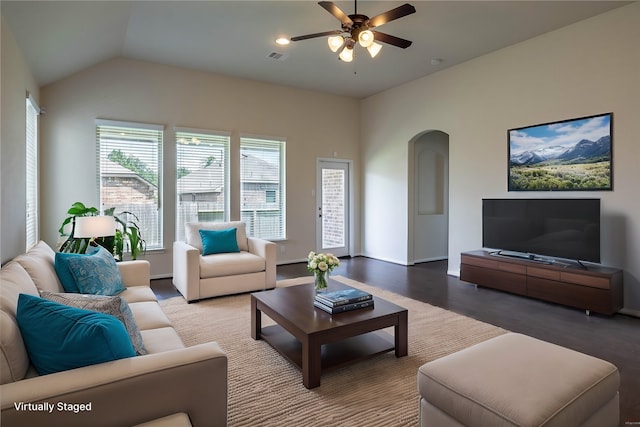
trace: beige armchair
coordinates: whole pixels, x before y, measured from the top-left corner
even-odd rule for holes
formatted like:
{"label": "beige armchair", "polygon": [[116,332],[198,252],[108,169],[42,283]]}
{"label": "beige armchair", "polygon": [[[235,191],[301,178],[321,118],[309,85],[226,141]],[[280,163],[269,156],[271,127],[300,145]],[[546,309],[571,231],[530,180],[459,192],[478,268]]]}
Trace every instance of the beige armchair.
{"label": "beige armchair", "polygon": [[[185,223],[186,242],[176,241],[173,246],[173,284],[189,303],[205,298],[274,288],[276,280],[276,244],[262,239],[246,236],[245,223],[238,221],[219,223]],[[236,236],[239,252],[219,253],[207,255],[202,255],[202,241],[198,230],[224,230],[236,227]]]}

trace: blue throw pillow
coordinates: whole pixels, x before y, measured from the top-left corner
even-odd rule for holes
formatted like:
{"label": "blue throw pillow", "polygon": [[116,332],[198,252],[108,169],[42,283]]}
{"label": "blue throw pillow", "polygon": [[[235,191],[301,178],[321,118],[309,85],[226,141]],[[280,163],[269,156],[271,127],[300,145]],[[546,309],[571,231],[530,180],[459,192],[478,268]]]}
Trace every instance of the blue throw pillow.
{"label": "blue throw pillow", "polygon": [[135,351],[139,355],[143,355],[148,353],[144,345],[142,337],[139,329],[128,304],[125,299],[119,296],[93,295],[74,293],[61,293],[41,292],[41,298],[69,306],[111,315],[115,317],[123,323],[128,334]]}
{"label": "blue throw pillow", "polygon": [[135,356],[135,352],[124,325],[114,316],[71,307],[30,295],[20,293],[18,301],[16,319],[30,359],[39,374],[43,375]]}
{"label": "blue throw pillow", "polygon": [[61,283],[66,292],[73,293],[79,293],[79,290],[69,269],[68,260],[72,258],[84,257],[93,254],[99,249],[92,246],[90,252],[84,254],[56,252],[55,257],[54,268]]}
{"label": "blue throw pillow", "polygon": [[125,290],[121,274],[113,257],[106,249],[100,246],[97,251],[89,255],[78,257],[72,257],[67,260],[68,266],[79,292],[84,294],[105,295],[115,295]]}
{"label": "blue throw pillow", "polygon": [[219,230],[199,230],[203,246],[203,255],[233,252],[240,252],[237,242],[236,233],[237,228],[229,228],[231,229]]}

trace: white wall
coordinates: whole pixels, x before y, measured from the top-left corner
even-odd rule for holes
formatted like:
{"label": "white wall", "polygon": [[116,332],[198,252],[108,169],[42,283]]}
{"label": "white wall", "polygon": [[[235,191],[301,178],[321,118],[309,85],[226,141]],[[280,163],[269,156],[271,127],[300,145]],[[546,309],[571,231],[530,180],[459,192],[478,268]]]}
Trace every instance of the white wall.
{"label": "white wall", "polygon": [[0,157],[1,166],[0,179],[0,262],[4,263],[24,251],[26,243],[26,224],[25,209],[26,203],[25,146],[26,124],[26,92],[29,91],[37,103],[39,99],[39,90],[22,54],[2,16],[1,29],[1,106]]}
{"label": "white wall", "polygon": [[[425,130],[441,130],[450,136],[450,190],[449,273],[459,273],[460,252],[481,248],[481,200],[485,197],[597,197],[602,199],[602,264],[624,269],[625,304],[626,310],[640,313],[640,149],[637,130],[640,101],[640,3],[635,3],[495,52],[371,97],[362,102],[361,117],[363,185],[363,253],[367,256],[404,263],[408,260],[407,247],[408,190],[409,140]],[[614,190],[609,192],[507,193],[507,129],[606,112],[614,112],[613,156]],[[393,222],[384,221],[389,217],[394,218]]]}
{"label": "white wall", "polygon": [[[315,164],[317,157],[337,157],[354,161],[354,178],[359,177],[359,128],[356,119],[350,119],[344,111],[358,111],[358,100],[289,88],[158,64],[119,58],[98,65],[41,89],[42,106],[46,106],[47,114],[42,121],[41,140],[45,162],[42,168],[42,206],[47,215],[42,218],[43,237],[49,244],[56,244],[58,228],[69,206],[77,200],[98,207],[99,198],[96,181],[95,144],[95,118],[165,124],[163,205],[165,253],[148,253],[146,257],[152,262],[152,276],[170,275],[172,271],[171,247],[175,232],[175,169],[174,126],[231,131],[231,169],[239,167],[239,134],[245,133],[286,138],[287,176],[287,240],[279,243],[283,250],[278,250],[279,262],[304,259],[315,246]],[[239,219],[239,178],[231,182],[231,219]],[[356,244],[360,239],[359,232],[355,231]]]}

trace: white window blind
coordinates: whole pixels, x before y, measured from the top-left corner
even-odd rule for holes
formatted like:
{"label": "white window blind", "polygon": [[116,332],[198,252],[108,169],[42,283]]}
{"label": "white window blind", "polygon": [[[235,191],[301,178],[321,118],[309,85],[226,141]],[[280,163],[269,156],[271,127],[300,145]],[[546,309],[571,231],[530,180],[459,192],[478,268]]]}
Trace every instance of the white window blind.
{"label": "white window blind", "polygon": [[227,221],[229,217],[229,153],[230,133],[181,128],[176,128],[176,203],[177,207],[176,220],[176,239],[185,241],[185,229],[184,224],[188,222],[218,222]]}
{"label": "white window blind", "polygon": [[[162,235],[162,217],[160,213],[160,186],[162,182],[162,149],[163,127],[156,125],[100,120],[96,120],[98,175],[101,211],[114,207],[116,216],[124,220],[136,222],[140,228],[142,236],[146,243],[147,249],[163,248]],[[134,215],[120,214],[123,212],[129,212]]]}
{"label": "white window blind", "polygon": [[36,244],[39,238],[38,233],[38,124],[39,108],[31,96],[27,93],[26,106],[26,249],[28,250]]}
{"label": "white window blind", "polygon": [[247,235],[268,239],[282,239],[286,237],[285,193],[285,144],[284,140],[248,137],[241,137],[240,142],[241,220],[247,224]]}

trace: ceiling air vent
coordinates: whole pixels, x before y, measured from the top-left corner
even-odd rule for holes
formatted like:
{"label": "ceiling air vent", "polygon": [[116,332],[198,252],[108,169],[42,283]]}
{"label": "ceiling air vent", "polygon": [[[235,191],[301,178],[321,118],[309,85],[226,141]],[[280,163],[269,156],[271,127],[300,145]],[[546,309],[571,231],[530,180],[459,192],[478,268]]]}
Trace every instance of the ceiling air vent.
{"label": "ceiling air vent", "polygon": [[274,51],[267,55],[268,58],[280,61],[284,61],[288,56],[288,54],[287,54]]}

